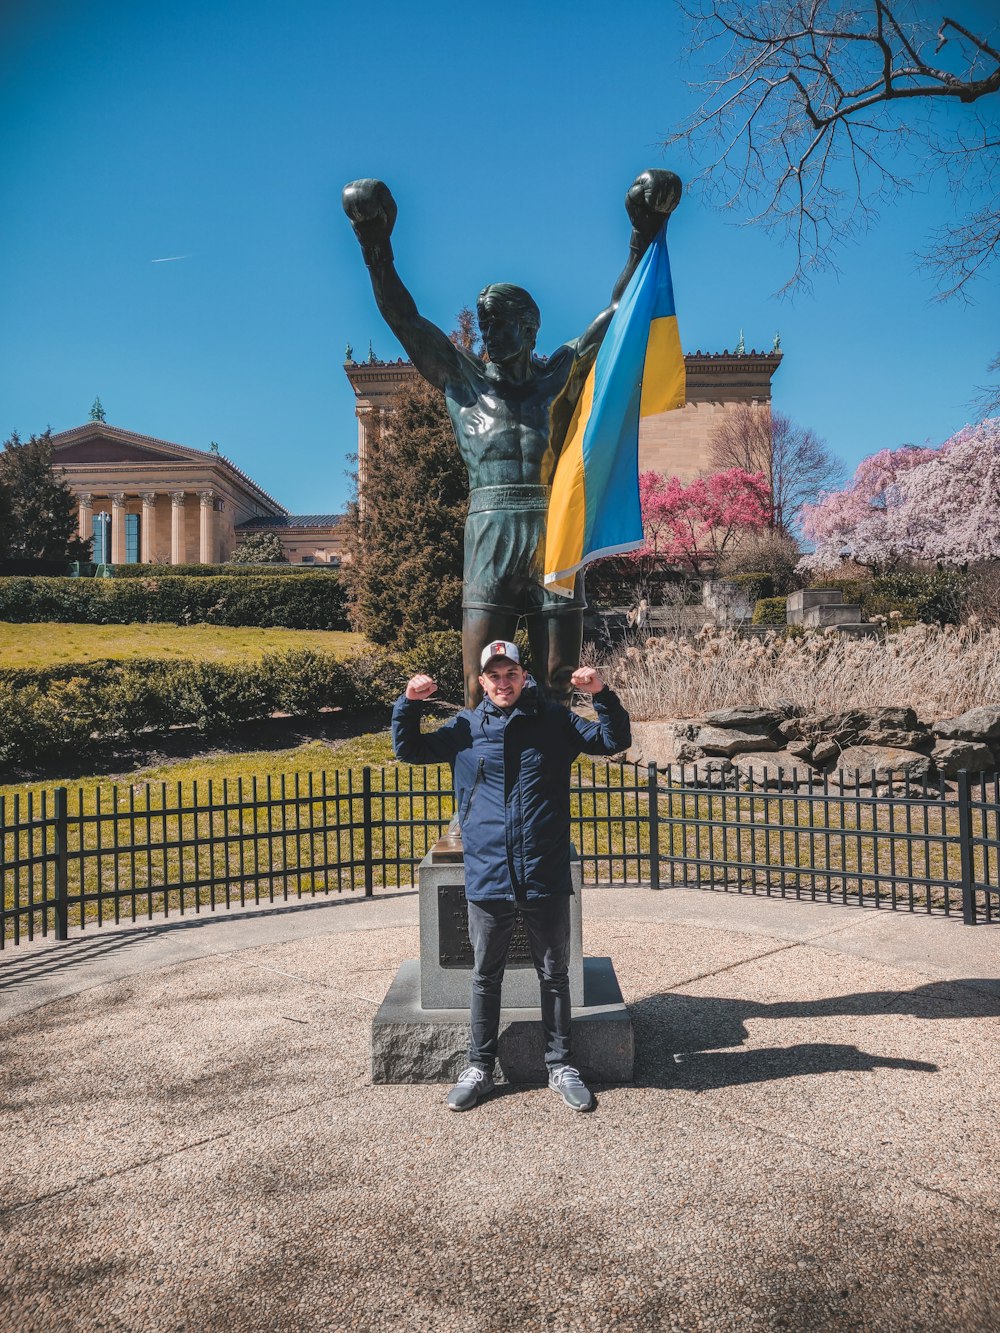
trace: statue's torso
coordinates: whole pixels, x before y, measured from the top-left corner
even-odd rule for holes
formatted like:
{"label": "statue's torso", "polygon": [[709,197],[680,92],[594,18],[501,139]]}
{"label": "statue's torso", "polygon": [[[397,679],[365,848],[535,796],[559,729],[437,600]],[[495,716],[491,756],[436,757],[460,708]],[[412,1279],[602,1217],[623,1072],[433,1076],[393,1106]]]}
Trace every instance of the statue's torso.
{"label": "statue's torso", "polygon": [[470,488],[521,483],[550,485],[572,411],[583,383],[577,385],[577,361],[570,348],[564,348],[523,383],[513,383],[473,372],[462,384],[446,387],[446,401],[458,444],[468,470]]}

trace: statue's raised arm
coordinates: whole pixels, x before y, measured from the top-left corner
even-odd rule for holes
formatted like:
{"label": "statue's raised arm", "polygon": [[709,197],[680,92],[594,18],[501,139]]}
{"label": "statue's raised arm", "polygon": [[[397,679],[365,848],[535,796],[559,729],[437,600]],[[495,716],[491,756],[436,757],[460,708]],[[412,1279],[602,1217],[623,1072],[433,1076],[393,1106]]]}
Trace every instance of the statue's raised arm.
{"label": "statue's raised arm", "polygon": [[640,174],[626,192],[625,205],[632,227],[628,260],[613,288],[610,304],[593,322],[576,343],[577,354],[586,364],[592,362],[603,340],[619,302],[642,257],[681,199],[682,184],[675,172],[659,169],[649,169]]}
{"label": "statue's raised arm", "polygon": [[445,333],[419,314],[415,302],[396,272],[390,239],[397,213],[396,204],[387,186],[377,179],[362,179],[345,185],[342,197],[343,206],[360,244],[380,312],[421,375],[442,390],[463,376],[462,354]]}

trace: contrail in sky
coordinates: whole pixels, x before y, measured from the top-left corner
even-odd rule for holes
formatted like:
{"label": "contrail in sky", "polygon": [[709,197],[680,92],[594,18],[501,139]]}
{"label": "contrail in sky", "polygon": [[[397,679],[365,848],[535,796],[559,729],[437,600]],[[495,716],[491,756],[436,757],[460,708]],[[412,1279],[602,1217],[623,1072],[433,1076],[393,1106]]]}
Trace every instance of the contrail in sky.
{"label": "contrail in sky", "polygon": [[155,258],[150,261],[154,264],[179,261],[191,257],[187,254],[160,258]]}

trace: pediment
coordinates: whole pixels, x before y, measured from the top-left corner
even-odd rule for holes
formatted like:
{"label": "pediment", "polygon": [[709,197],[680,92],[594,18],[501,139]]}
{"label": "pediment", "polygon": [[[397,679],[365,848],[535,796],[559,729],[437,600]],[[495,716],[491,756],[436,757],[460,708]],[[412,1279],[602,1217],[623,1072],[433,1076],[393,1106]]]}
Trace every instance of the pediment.
{"label": "pediment", "polygon": [[53,448],[53,462],[64,464],[74,463],[91,464],[126,462],[176,461],[177,455],[168,452],[127,442],[98,437]]}
{"label": "pediment", "polygon": [[148,437],[136,436],[117,428],[103,429],[99,426],[92,428],[77,428],[53,439],[53,461],[59,464],[80,464],[93,465],[123,463],[175,462],[179,459],[189,459],[199,452]]}

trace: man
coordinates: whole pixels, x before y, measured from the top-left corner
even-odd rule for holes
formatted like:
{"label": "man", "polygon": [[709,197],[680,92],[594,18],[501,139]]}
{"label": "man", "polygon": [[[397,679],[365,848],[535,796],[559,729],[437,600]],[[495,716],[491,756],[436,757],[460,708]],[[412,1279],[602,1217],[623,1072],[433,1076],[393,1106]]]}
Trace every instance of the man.
{"label": "man", "polygon": [[638,176],[625,197],[633,228],[628,261],[612,292],[611,302],[581,337],[562,346],[545,362],[533,354],[541,317],[536,303],[524,289],[504,283],[487,286],[477,300],[478,315],[488,363],[459,347],[421,315],[395,270],[390,239],[398,209],[386,184],[376,180],[358,180],[345,186],[342,203],[361,245],[379,310],[422,376],[443,391],[460,451],[468,470],[471,497],[466,527],[463,596],[463,658],[466,706],[473,707],[481,698],[479,657],[484,643],[513,637],[519,618],[525,615],[535,668],[542,688],[568,704],[571,674],[579,662],[585,602],[581,575],[569,600],[544,588],[540,578],[549,490],[556,464],[587,379],[619,301],[644,253],[680,199],[681,181],[671,172],[651,169]]}
{"label": "man", "polygon": [[451,763],[463,842],[470,940],[473,950],[469,1063],[447,1098],[451,1110],[467,1110],[493,1091],[505,961],[517,914],[522,916],[538,978],[549,1084],[573,1110],[590,1111],[593,1098],[571,1062],[569,967],[570,937],[570,770],[579,753],[609,755],[627,748],[631,741],[628,713],[594,668],[578,668],[572,675],[572,687],[591,695],[598,720],[590,723],[542,695],[521,665],[517,646],[500,639],[482,649],[479,682],[485,696],[475,709],[466,709],[439,730],[424,734],[419,727],[423,704],[437,689],[432,677],[420,673],[410,679],[392,714],[394,754],[408,763]]}

